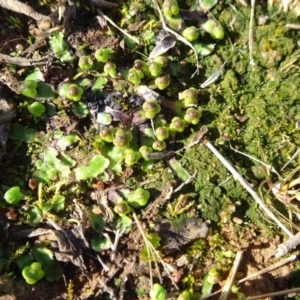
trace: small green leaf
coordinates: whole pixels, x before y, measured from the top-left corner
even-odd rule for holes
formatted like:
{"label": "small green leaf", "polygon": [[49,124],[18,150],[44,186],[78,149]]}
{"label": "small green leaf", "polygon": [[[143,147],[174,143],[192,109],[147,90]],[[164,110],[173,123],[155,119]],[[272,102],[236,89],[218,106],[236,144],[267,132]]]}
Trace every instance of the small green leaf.
{"label": "small green leaf", "polygon": [[189,173],[181,166],[180,162],[179,162],[174,158],[173,158],[169,160],[169,163],[171,167],[179,178],[184,182],[187,182],[191,177]]}
{"label": "small green leaf", "polygon": [[98,232],[102,232],[104,228],[105,224],[105,222],[103,216],[100,214],[96,213],[92,210],[90,210],[89,215],[90,222],[93,229]]}
{"label": "small green leaf", "polygon": [[41,264],[38,262],[34,262],[29,266],[25,267],[22,271],[22,275],[28,284],[34,284],[38,281],[44,277],[44,272],[41,268]]}
{"label": "small green leaf", "polygon": [[100,236],[93,238],[91,241],[91,246],[94,251],[98,252],[102,250],[106,250],[110,249],[111,245],[111,242],[107,237],[103,236],[101,237]]}
{"label": "small green leaf", "polygon": [[44,80],[44,76],[43,74],[39,68],[35,68],[34,71],[25,78],[25,81],[29,80],[38,81],[44,81],[45,79]]}
{"label": "small green leaf", "polygon": [[73,145],[80,140],[77,134],[75,133],[71,133],[73,134],[66,135],[62,137],[58,140],[56,145],[58,146],[60,150],[65,150]]}
{"label": "small green leaf", "polygon": [[68,44],[64,41],[64,37],[62,32],[59,32],[59,33],[50,38],[50,44],[53,51],[56,57],[60,59],[63,62],[68,62],[73,60],[73,58],[71,54],[68,50],[69,49]]}
{"label": "small green leaf", "polygon": [[20,87],[20,93],[25,96],[31,98],[35,98],[37,95],[37,82],[33,80],[29,80],[21,82]]}
{"label": "small green leaf", "polygon": [[28,143],[33,142],[34,142],[37,137],[37,132],[32,129],[23,127],[22,125],[18,123],[14,123],[13,125],[12,123],[11,129],[9,134],[9,138],[15,140]]}
{"label": "small green leaf", "polygon": [[118,221],[117,226],[120,232],[128,233],[130,231],[132,223],[132,219],[131,219],[127,216],[122,216]]}
{"label": "small green leaf", "polygon": [[208,44],[198,43],[194,43],[193,46],[197,53],[198,54],[203,56],[207,56],[207,55],[211,54],[211,53],[214,49],[215,48],[215,44]]}
{"label": "small green leaf", "polygon": [[11,188],[4,194],[4,198],[6,201],[7,202],[13,205],[15,205],[19,203],[23,198],[23,195],[21,191],[20,192],[20,187],[16,186]]}
{"label": "small green leaf", "polygon": [[66,198],[62,195],[55,195],[52,200],[52,203],[54,208],[56,212],[58,212],[64,209],[65,199]]}
{"label": "small green leaf", "polygon": [[29,208],[29,209],[24,212],[25,215],[26,213],[29,217],[28,221],[26,222],[31,226],[35,226],[41,222],[42,214],[41,210],[36,206],[34,205]]}
{"label": "small green leaf", "polygon": [[49,99],[54,98],[55,95],[53,90],[52,86],[44,82],[39,81],[37,84],[37,96],[38,98],[42,98]]}
{"label": "small green leaf", "polygon": [[104,113],[98,113],[97,116],[97,123],[104,125],[108,125],[112,123],[112,116],[110,114]]}
{"label": "small green leaf", "polygon": [[89,112],[88,108],[86,104],[82,102],[74,102],[73,105],[73,109],[75,114],[80,117],[85,117],[87,116]]}
{"label": "small green leaf", "polygon": [[200,2],[199,0],[200,6],[201,8],[206,11],[210,10],[210,9],[218,3],[218,0],[201,0]]}
{"label": "small green leaf", "polygon": [[16,262],[18,266],[21,270],[30,265],[33,263],[33,258],[32,254],[28,253],[26,253],[24,254],[18,258],[17,258]]}
{"label": "small green leaf", "polygon": [[53,259],[53,255],[52,251],[42,244],[35,244],[33,247],[32,251],[35,258],[42,265],[43,269],[45,272],[45,279],[49,281],[54,281],[60,278],[62,274],[62,271],[59,264],[56,260]]}
{"label": "small green leaf", "polygon": [[36,170],[33,175],[36,178],[41,182],[45,182],[46,183],[54,179],[56,175],[60,175],[61,178],[65,178],[69,176],[70,172],[70,167],[76,163],[66,155],[61,155],[61,159],[58,158],[58,151],[50,146],[49,149],[44,151],[43,155],[43,159],[37,160],[36,163]]}
{"label": "small green leaf", "polygon": [[91,89],[92,91],[101,90],[102,90],[107,82],[107,78],[103,77],[99,77],[94,83]]}
{"label": "small green leaf", "polygon": [[151,300],[166,300],[167,298],[167,292],[160,284],[156,283],[157,284],[154,284],[150,291],[149,295],[150,295]]}
{"label": "small green leaf", "polygon": [[98,175],[104,172],[104,171],[109,165],[109,160],[103,156],[101,155],[95,155],[86,166],[79,167],[75,169],[75,175],[77,180],[85,180],[96,177]]}
{"label": "small green leaf", "polygon": [[35,101],[37,102],[34,102],[29,106],[28,107],[29,112],[33,115],[37,117],[39,117],[44,113],[46,109],[44,105],[42,103]]}

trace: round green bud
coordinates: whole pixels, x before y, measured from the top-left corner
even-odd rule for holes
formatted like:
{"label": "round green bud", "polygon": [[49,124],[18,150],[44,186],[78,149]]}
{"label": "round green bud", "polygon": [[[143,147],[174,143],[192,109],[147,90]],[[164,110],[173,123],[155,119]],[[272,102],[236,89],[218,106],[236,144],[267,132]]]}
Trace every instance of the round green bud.
{"label": "round green bud", "polygon": [[169,129],[165,127],[158,127],[155,131],[157,139],[160,141],[162,141],[168,138],[169,136]]}
{"label": "round green bud", "polygon": [[115,135],[113,140],[113,144],[118,147],[124,149],[129,147],[130,142],[132,139],[132,134],[129,132],[123,129],[120,128],[116,130]]}
{"label": "round green bud", "polygon": [[114,130],[113,132],[112,128],[105,126],[101,126],[100,129],[100,135],[101,139],[105,141],[106,142],[113,142],[114,136]]}
{"label": "round green bud", "polygon": [[91,56],[81,56],[79,59],[78,65],[80,69],[84,70],[88,70],[92,69],[94,64],[93,57]]}
{"label": "round green bud", "polygon": [[141,60],[138,59],[134,61],[134,63],[133,67],[136,69],[141,71],[143,68],[145,64],[145,62]]}
{"label": "round green bud", "polygon": [[115,78],[117,74],[116,67],[116,65],[115,64],[111,62],[107,62],[104,66],[104,70],[103,68],[105,74],[109,75],[110,77]]}
{"label": "round green bud", "polygon": [[223,27],[218,23],[214,20],[212,19],[208,19],[206,22],[201,25],[204,30],[209,33],[210,33],[213,38],[218,39],[223,39],[225,35],[225,33]]}
{"label": "round green bud", "polygon": [[37,82],[34,80],[28,80],[21,82],[20,87],[20,93],[25,96],[27,97],[34,98],[37,96]]}
{"label": "round green bud", "polygon": [[148,119],[151,119],[155,117],[157,113],[159,113],[161,109],[161,107],[158,103],[157,100],[148,100],[144,102],[142,107],[145,113],[145,117]]}
{"label": "round green bud", "polygon": [[191,300],[191,293],[188,291],[183,291],[183,292],[179,294],[177,300]]}
{"label": "round green bud", "polygon": [[121,201],[115,205],[114,210],[115,212],[121,216],[124,216],[129,213],[131,209],[130,208],[130,207],[126,201]]}
{"label": "round green bud", "polygon": [[154,143],[153,141],[152,148],[157,151],[162,151],[166,149],[166,143],[163,141],[155,141]]}
{"label": "round green bud", "polygon": [[175,132],[176,132],[180,133],[184,131],[186,125],[185,120],[182,119],[176,116],[176,117],[173,118],[171,122],[170,127],[169,126],[170,131]]}
{"label": "round green bud", "polygon": [[132,150],[133,149],[127,149],[125,153],[125,163],[127,166],[131,166],[138,162],[138,160],[139,160],[141,156],[140,152]]}
{"label": "round green bud", "polygon": [[166,0],[163,2],[162,9],[163,13],[166,17],[170,17],[175,16],[179,14],[179,9],[178,4],[176,0]]}
{"label": "round green bud", "polygon": [[130,69],[129,69],[127,77],[128,81],[129,81],[134,84],[137,85],[139,85],[141,83],[141,79],[144,78],[144,75],[142,71],[135,69],[137,68],[132,68]]}
{"label": "round green bud", "polygon": [[211,34],[213,38],[218,39],[223,39],[225,35],[225,33],[223,27],[219,24],[216,26],[215,26]]}
{"label": "round green bud", "polygon": [[188,89],[183,91],[184,92],[179,93],[179,99],[183,99],[183,106],[186,107],[193,106],[196,102],[198,94],[198,90],[192,87]]}
{"label": "round green bud", "polygon": [[158,56],[154,58],[154,61],[158,63],[163,67],[167,66],[168,62],[168,58],[164,56]]}
{"label": "round green bud", "polygon": [[188,108],[184,116],[184,120],[188,123],[190,123],[194,125],[198,124],[201,116],[201,112],[198,110],[194,108]]}
{"label": "round green bud", "polygon": [[75,84],[70,84],[68,87],[67,91],[66,96],[67,99],[75,101],[79,101],[80,100],[83,93],[83,89],[77,85]]}
{"label": "round green bud", "polygon": [[155,85],[161,90],[162,90],[169,86],[170,82],[170,79],[166,76],[162,76],[155,79]]}
{"label": "round green bud", "polygon": [[144,206],[147,204],[150,197],[150,192],[142,188],[137,188],[137,189],[130,193],[129,194],[127,198],[130,205],[137,208]]}
{"label": "round green bud", "polygon": [[154,61],[152,61],[149,65],[149,71],[151,75],[151,76],[155,77],[159,76],[162,72],[162,65]]}
{"label": "round green bud", "polygon": [[171,10],[172,5],[171,0],[165,0],[163,3],[162,7],[162,11],[164,15],[168,17],[172,17],[172,8]]}
{"label": "round green bud", "polygon": [[175,16],[179,14],[179,7],[177,1],[178,0],[172,0],[171,8],[171,12],[173,16]]}
{"label": "round green bud", "polygon": [[198,38],[199,34],[198,29],[194,26],[190,26],[192,27],[189,27],[183,30],[182,34],[184,38],[190,42],[192,42],[196,40]]}
{"label": "round green bud", "polygon": [[95,53],[95,57],[97,60],[97,61],[105,63],[109,61],[108,60],[112,58],[112,57],[115,53],[115,51],[111,49],[107,48],[100,48],[102,49],[97,49]]}
{"label": "round green bud", "polygon": [[144,159],[147,160],[151,159],[149,157],[149,156],[153,151],[154,150],[150,147],[143,145],[145,146],[141,146],[139,150],[139,151]]}

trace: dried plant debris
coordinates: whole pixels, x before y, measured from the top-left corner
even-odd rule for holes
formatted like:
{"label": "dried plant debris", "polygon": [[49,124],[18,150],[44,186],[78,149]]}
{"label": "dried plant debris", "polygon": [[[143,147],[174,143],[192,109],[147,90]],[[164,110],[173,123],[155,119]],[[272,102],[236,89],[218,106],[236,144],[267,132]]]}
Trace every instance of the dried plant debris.
{"label": "dried plant debris", "polygon": [[196,216],[192,218],[182,218],[174,220],[163,220],[155,225],[154,230],[158,233],[161,238],[161,242],[163,247],[165,248],[167,252],[172,252],[177,250],[181,247],[199,238],[206,238],[208,231],[208,226],[209,222],[204,222],[200,221]]}
{"label": "dried plant debris", "polygon": [[7,99],[3,96],[3,92],[0,88],[0,161],[6,150],[6,144],[9,132],[11,119],[12,120],[16,115],[16,108],[15,104],[11,99]]}

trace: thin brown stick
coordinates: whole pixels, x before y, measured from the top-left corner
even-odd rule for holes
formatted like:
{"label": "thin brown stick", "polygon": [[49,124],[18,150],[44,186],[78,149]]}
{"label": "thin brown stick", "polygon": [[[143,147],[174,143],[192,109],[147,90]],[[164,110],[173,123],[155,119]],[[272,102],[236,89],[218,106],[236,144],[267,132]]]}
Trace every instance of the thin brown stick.
{"label": "thin brown stick", "polygon": [[0,53],[0,63],[11,64],[20,66],[24,67],[28,66],[41,65],[45,65],[47,62],[48,58],[49,57],[45,56],[39,59],[30,59],[19,57],[12,57],[8,55]]}
{"label": "thin brown stick", "polygon": [[242,259],[243,253],[243,251],[239,250],[236,254],[234,262],[232,268],[224,286],[223,286],[221,295],[219,299],[220,300],[227,300],[229,295],[231,291],[231,288],[235,279],[235,277],[237,273],[238,268]]}
{"label": "thin brown stick", "polygon": [[15,0],[0,0],[0,6],[6,9],[19,13],[24,14],[36,20],[37,21],[50,20],[51,18],[37,12],[30,6],[22,2]]}

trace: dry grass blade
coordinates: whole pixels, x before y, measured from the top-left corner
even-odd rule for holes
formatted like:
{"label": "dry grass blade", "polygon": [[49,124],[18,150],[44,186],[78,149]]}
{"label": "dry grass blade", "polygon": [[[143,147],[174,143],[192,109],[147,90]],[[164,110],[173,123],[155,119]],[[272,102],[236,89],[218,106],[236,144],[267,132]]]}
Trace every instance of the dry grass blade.
{"label": "dry grass blade", "polygon": [[100,25],[102,23],[101,18],[105,19],[108,22],[118,30],[126,36],[132,40],[136,43],[139,44],[139,40],[135,37],[129,34],[121,28],[107,16],[100,10],[102,9],[97,9],[97,12],[99,16],[97,18],[99,22]]}
{"label": "dry grass blade", "polygon": [[269,266],[264,269],[250,275],[238,281],[238,285],[239,284],[246,281],[256,278],[258,276],[266,273],[276,269],[282,266],[295,260],[297,257],[296,255],[292,255],[279,261],[275,263],[270,266]]}
{"label": "dry grass blade", "polygon": [[300,244],[300,232],[297,233],[297,234],[293,236],[289,239],[283,243],[279,245],[274,254],[276,258],[279,258],[293,250]]}
{"label": "dry grass blade", "polygon": [[[151,257],[150,253],[150,251],[152,255],[158,259],[158,260],[162,265],[165,271],[172,282],[172,283],[177,290],[179,290],[179,288],[172,277],[167,266],[163,260],[161,258],[158,252],[149,241],[145,234],[145,233],[135,213],[133,213],[133,217],[142,236],[146,246],[147,252],[148,257]],[[152,272],[151,263],[149,259],[149,269],[150,279],[152,283],[153,281],[153,276]]]}
{"label": "dry grass blade", "polygon": [[229,295],[231,291],[231,288],[233,284],[234,280],[238,270],[238,268],[242,259],[243,253],[243,251],[238,251],[236,254],[234,262],[232,268],[224,286],[223,286],[221,295],[219,299],[220,300],[227,300]]}
{"label": "dry grass blade", "polygon": [[255,65],[255,63],[253,57],[253,43],[254,45],[253,36],[254,19],[255,7],[255,0],[251,0],[251,11],[249,27],[249,56],[250,62],[249,60],[250,65]]}
{"label": "dry grass blade", "polygon": [[274,214],[261,199],[245,180],[237,171],[221,154],[213,145],[211,142],[207,141],[205,144],[211,151],[222,163],[233,176],[249,193],[259,205],[274,222],[290,237],[293,237],[293,233],[284,226],[278,219]]}
{"label": "dry grass blade", "polygon": [[298,287],[299,288],[288,289],[290,290],[285,290],[277,292],[267,294],[251,297],[246,298],[246,300],[259,300],[271,297],[275,297],[285,295],[287,295],[291,293],[300,293],[300,288]]}
{"label": "dry grass blade", "polygon": [[36,20],[37,21],[50,20],[50,18],[49,17],[39,13],[32,9],[32,7],[22,2],[15,0],[0,0],[0,6],[6,9],[19,13],[24,14]]}
{"label": "dry grass blade", "polygon": [[198,74],[199,70],[199,60],[198,55],[195,49],[191,43],[189,42],[179,34],[168,27],[165,22],[164,19],[163,15],[159,6],[156,0],[152,0],[154,4],[155,7],[159,13],[160,21],[161,19],[163,29],[168,32],[172,34],[180,41],[192,49],[195,55],[196,59],[196,67],[197,67],[196,71],[192,74],[191,78],[194,77],[195,74]]}

